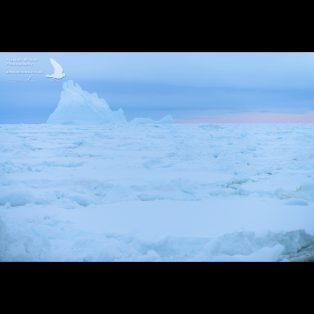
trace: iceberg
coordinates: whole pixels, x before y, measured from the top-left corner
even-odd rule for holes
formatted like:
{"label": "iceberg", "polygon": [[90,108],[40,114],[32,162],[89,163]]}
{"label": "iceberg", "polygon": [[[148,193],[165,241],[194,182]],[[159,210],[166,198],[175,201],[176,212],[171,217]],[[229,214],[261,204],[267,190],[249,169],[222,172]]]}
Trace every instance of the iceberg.
{"label": "iceberg", "polygon": [[[91,93],[84,90],[76,83],[71,80],[68,80],[63,84],[63,88],[59,102],[55,110],[49,117],[47,121],[48,124],[71,124],[78,125],[85,124],[90,125],[99,124],[126,123],[127,121],[124,112],[121,108],[115,111],[111,109],[107,102],[95,93]],[[170,124],[175,122],[171,115],[168,115],[157,121],[150,118],[135,118],[130,122],[134,124]]]}
{"label": "iceberg", "polygon": [[47,121],[48,124],[93,124],[116,123],[126,123],[126,118],[122,109],[121,108],[115,111],[111,109],[106,101],[98,96],[96,93],[90,93],[84,90],[76,83],[70,80],[63,83],[63,91],[62,89],[60,100],[54,112],[49,117]]}

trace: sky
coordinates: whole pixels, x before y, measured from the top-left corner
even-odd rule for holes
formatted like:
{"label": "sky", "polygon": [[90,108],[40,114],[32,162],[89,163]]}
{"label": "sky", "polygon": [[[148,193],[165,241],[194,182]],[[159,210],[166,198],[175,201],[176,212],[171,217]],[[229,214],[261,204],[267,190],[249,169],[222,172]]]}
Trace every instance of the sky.
{"label": "sky", "polygon": [[[314,122],[314,53],[0,53],[0,123],[44,123],[57,105],[64,80],[70,79],[77,83],[85,90],[96,93],[107,101],[112,109],[122,108],[128,120],[137,117],[147,117],[159,119],[168,114],[172,115],[177,122],[185,122]],[[45,77],[46,74],[52,74],[52,68],[48,58],[53,58],[62,65],[67,77],[61,80],[53,80]]]}

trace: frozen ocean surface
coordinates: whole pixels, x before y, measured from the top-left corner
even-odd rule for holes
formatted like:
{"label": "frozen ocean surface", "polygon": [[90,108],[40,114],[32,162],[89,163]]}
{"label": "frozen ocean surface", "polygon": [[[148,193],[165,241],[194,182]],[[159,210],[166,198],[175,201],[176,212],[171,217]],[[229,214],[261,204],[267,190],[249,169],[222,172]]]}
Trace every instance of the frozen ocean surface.
{"label": "frozen ocean surface", "polygon": [[126,123],[122,125],[75,126],[71,125],[0,125],[0,260],[7,261],[276,261],[303,260],[314,256],[314,124],[218,124],[196,125],[144,123],[138,124]]}

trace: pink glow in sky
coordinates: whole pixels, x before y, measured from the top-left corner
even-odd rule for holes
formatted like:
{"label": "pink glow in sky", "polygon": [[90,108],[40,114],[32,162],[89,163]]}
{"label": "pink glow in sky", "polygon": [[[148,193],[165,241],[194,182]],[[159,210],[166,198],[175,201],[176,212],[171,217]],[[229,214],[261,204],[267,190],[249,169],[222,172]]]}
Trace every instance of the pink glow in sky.
{"label": "pink glow in sky", "polygon": [[291,113],[267,113],[249,112],[242,113],[223,115],[212,115],[195,117],[188,119],[181,119],[176,122],[183,123],[314,123],[314,112],[310,112],[297,114]]}

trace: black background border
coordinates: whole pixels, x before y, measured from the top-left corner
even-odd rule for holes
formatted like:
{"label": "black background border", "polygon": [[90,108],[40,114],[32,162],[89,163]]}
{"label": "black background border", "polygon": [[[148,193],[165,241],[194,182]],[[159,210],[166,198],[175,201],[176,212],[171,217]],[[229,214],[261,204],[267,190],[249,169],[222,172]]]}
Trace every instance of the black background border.
{"label": "black background border", "polygon": [[[247,6],[239,15],[239,4],[236,11],[231,4],[222,3],[222,8],[217,8],[217,4],[193,8],[188,4],[181,3],[173,7],[156,4],[149,8],[141,8],[136,15],[123,3],[118,10],[112,10],[111,5],[77,5],[77,9],[66,8],[64,3],[53,2],[61,7],[64,13],[60,18],[60,23],[48,23],[55,17],[48,7],[38,12],[33,10],[34,6],[29,5],[30,10],[12,10],[12,3],[2,4],[1,35],[1,52],[33,52],[37,51],[58,52],[87,52],[91,51],[110,52],[262,52],[314,52],[314,41],[311,9],[304,7],[300,9],[295,6],[288,12],[281,7],[257,3],[255,8]],[[140,299],[142,293],[150,294],[152,286],[160,292],[166,292],[172,295],[175,291],[184,294],[205,286],[202,296],[210,290],[222,295],[226,304],[230,302],[226,295],[239,295],[238,301],[266,293],[277,297],[280,292],[286,293],[285,299],[278,299],[283,303],[293,301],[287,298],[292,292],[294,297],[299,290],[305,300],[307,295],[306,283],[313,283],[314,263],[79,263],[28,263],[13,263],[1,262],[0,267],[1,284],[14,298],[17,290],[23,293],[29,291],[44,294],[48,287],[67,293],[90,289],[96,284],[101,287],[101,293],[109,290],[118,294],[122,291],[135,292]],[[260,302],[258,307],[264,303]]]}

